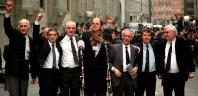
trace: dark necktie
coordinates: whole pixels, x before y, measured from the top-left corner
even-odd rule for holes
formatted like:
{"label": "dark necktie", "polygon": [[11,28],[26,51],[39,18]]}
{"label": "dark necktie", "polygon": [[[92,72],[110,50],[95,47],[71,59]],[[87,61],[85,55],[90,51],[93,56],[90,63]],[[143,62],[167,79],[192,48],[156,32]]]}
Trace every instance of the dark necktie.
{"label": "dark necktie", "polygon": [[170,42],[170,45],[168,53],[167,62],[166,67],[166,71],[167,73],[170,69],[171,58],[172,48],[172,42]]}
{"label": "dark necktie", "polygon": [[130,62],[129,56],[128,47],[126,45],[125,49],[126,47],[126,64],[128,65]]}
{"label": "dark necktie", "polygon": [[71,45],[73,57],[75,64],[79,65],[77,64],[79,63],[78,60],[77,53],[73,42],[73,38],[70,38],[71,42]]}
{"label": "dark necktie", "polygon": [[56,68],[56,52],[55,51],[54,44],[52,44],[52,49],[53,59],[53,63],[52,68]]}
{"label": "dark necktie", "polygon": [[149,72],[149,51],[148,47],[149,47],[147,43],[146,48],[147,46],[146,53],[146,59],[145,72]]}

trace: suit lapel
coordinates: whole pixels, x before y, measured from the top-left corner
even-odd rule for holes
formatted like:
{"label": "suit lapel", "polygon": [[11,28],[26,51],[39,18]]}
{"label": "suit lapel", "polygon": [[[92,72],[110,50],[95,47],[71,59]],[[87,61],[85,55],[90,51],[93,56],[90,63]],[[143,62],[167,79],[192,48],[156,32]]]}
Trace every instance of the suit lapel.
{"label": "suit lapel", "polygon": [[134,51],[134,50],[131,44],[130,45],[130,54],[131,64],[133,67],[134,58],[133,58],[135,54]]}
{"label": "suit lapel", "polygon": [[[180,53],[181,51],[180,52],[181,47],[180,49],[180,44],[178,43],[180,43],[176,37],[175,46],[175,52],[176,58],[176,62],[178,62],[179,51]],[[179,65],[181,63],[176,63]],[[184,50],[183,49],[183,51],[184,51]],[[179,66],[178,65],[178,67],[179,67]]]}
{"label": "suit lapel", "polygon": [[[116,51],[118,51],[120,55],[120,59],[122,64],[121,65],[123,64],[123,49],[122,42],[119,47],[118,45],[118,50]],[[120,50],[120,51],[119,52],[119,50]]]}

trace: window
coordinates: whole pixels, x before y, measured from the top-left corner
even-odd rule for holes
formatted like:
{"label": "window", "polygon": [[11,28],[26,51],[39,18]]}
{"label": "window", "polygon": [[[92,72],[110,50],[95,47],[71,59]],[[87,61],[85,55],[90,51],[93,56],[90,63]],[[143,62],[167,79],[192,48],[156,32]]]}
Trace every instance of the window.
{"label": "window", "polygon": [[4,13],[5,11],[5,4],[6,0],[0,0],[0,13]]}
{"label": "window", "polygon": [[40,7],[43,8],[44,8],[44,0],[40,0]]}
{"label": "window", "polygon": [[133,18],[134,17],[130,16],[130,22],[132,22]]}
{"label": "window", "polygon": [[67,11],[70,11],[70,0],[67,0]]}

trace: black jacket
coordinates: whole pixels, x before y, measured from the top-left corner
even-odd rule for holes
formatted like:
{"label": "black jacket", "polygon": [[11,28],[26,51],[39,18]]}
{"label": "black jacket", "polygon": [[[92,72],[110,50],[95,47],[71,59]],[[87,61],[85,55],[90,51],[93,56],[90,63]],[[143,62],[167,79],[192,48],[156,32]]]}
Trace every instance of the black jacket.
{"label": "black jacket", "polygon": [[[176,59],[179,70],[183,77],[182,80],[188,80],[189,71],[190,72],[194,72],[195,70],[195,66],[192,59],[192,54],[190,46],[184,39],[177,37],[176,40],[175,47],[176,55]],[[167,74],[165,70],[165,64],[164,60],[165,56],[165,52],[166,42],[168,41],[164,41],[160,42],[157,46],[157,59],[159,60],[158,65],[160,65],[159,70],[160,70],[160,74],[165,75]]]}
{"label": "black jacket", "polygon": [[[34,23],[33,30],[33,37],[36,44],[36,58],[39,65],[37,65],[37,68],[43,65],[45,62],[51,50],[50,43],[49,45],[48,39],[42,37],[39,33],[39,31],[40,25],[35,25]],[[56,47],[59,53],[59,60],[58,64],[60,68],[61,67],[60,62],[61,64],[62,50],[59,44],[60,43],[56,43]]]}
{"label": "black jacket", "polygon": [[29,77],[29,63],[31,66],[31,71],[33,78],[35,78],[35,74],[36,70],[34,69],[35,67],[35,62],[34,64],[35,59],[34,54],[34,49],[35,51],[33,39],[30,37],[29,36],[30,48],[30,53],[29,61],[25,61],[25,43],[26,39],[25,38],[19,31],[14,29],[11,24],[11,19],[10,17],[8,18],[4,18],[4,26],[5,32],[9,39],[9,50],[8,59],[5,66],[5,72],[7,75],[11,75],[16,76],[23,79],[28,79]]}

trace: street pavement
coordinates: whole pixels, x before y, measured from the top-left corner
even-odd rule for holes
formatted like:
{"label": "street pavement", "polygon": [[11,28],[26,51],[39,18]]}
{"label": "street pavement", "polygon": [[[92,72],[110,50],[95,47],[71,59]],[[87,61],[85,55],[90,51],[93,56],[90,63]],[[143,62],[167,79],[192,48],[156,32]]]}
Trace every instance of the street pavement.
{"label": "street pavement", "polygon": [[[185,91],[185,96],[197,96],[198,92],[198,82],[197,84],[198,80],[198,74],[197,70],[198,72],[198,66],[196,69],[197,71],[195,73],[195,78],[191,80],[188,80],[186,84]],[[38,94],[39,88],[38,84],[32,85],[33,84],[29,84],[28,95],[29,96],[39,96]],[[163,96],[163,91],[161,85],[161,80],[158,79],[157,81],[156,90],[156,96]],[[0,83],[0,96],[9,96],[7,91],[4,91],[4,84]]]}

